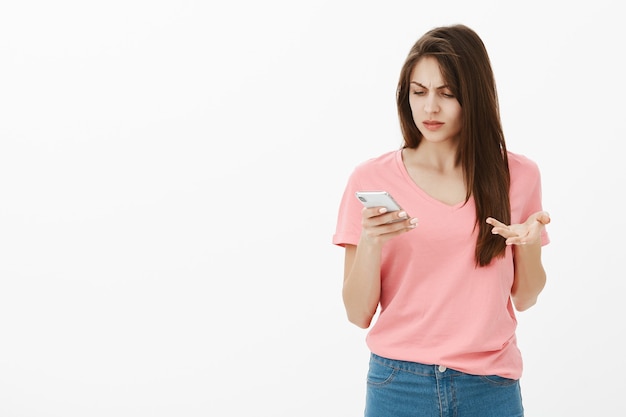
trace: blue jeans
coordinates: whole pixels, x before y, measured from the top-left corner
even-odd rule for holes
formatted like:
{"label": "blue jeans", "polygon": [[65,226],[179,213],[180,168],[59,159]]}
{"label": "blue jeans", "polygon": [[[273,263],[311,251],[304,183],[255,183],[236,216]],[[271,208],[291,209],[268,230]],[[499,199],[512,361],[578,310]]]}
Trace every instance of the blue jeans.
{"label": "blue jeans", "polygon": [[418,363],[387,359],[372,353],[367,378],[365,417],[524,417],[519,381],[498,376],[487,376],[471,375],[437,365],[425,365]]}

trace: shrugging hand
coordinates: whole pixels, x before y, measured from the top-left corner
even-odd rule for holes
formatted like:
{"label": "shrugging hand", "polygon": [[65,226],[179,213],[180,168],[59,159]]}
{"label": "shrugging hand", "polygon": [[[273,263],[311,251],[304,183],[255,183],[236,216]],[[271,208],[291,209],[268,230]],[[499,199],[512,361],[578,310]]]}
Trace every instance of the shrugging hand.
{"label": "shrugging hand", "polygon": [[492,233],[497,234],[506,239],[506,245],[522,245],[527,244],[540,243],[541,237],[541,232],[545,226],[550,223],[551,219],[548,213],[544,211],[539,211],[529,216],[527,220],[521,224],[513,224],[508,226],[501,222],[495,219],[490,217],[486,219],[487,223],[493,226]]}
{"label": "shrugging hand", "polygon": [[365,241],[371,244],[381,245],[393,237],[411,230],[417,226],[418,218],[412,218],[403,210],[388,212],[386,208],[382,207],[376,207],[372,208],[362,208],[362,226],[361,241]]}

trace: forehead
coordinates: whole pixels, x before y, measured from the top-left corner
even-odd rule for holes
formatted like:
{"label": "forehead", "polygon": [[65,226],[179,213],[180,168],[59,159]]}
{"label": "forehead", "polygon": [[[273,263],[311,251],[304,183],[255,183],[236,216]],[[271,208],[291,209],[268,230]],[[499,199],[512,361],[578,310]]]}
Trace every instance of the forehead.
{"label": "forehead", "polygon": [[412,70],[410,80],[426,86],[433,85],[439,86],[445,84],[445,81],[441,72],[439,64],[436,58],[429,56],[424,56],[418,61]]}

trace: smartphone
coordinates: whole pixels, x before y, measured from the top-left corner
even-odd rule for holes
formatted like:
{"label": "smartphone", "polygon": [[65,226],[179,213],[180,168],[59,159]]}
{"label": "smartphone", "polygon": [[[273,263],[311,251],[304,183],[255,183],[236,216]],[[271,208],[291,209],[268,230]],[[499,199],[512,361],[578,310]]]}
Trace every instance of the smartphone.
{"label": "smartphone", "polygon": [[365,207],[377,207],[382,206],[386,207],[389,212],[401,210],[401,207],[388,192],[384,191],[356,191],[356,196],[362,203]]}

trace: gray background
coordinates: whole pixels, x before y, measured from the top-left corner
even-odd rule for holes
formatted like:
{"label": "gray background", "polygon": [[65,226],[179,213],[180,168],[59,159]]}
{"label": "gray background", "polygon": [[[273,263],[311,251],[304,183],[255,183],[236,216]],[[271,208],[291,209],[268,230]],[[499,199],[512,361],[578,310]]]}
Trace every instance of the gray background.
{"label": "gray background", "polygon": [[551,244],[543,251],[549,282],[537,305],[519,316],[518,339],[526,363],[522,383],[527,416],[618,415],[624,386],[623,294],[626,288],[623,264],[625,228],[621,195],[626,177],[622,152],[624,95],[623,24],[616,1],[571,2],[419,1],[253,1],[225,2],[133,0],[99,2],[63,1],[0,2],[0,416],[361,416],[368,354],[363,331],[348,323],[340,300],[343,250],[331,245],[339,199],[353,165],[401,144],[394,99],[397,76],[410,46],[424,31],[441,24],[464,23],[477,30],[490,52],[499,90],[503,122],[509,149],[534,159],[542,169],[545,209],[552,214]]}

